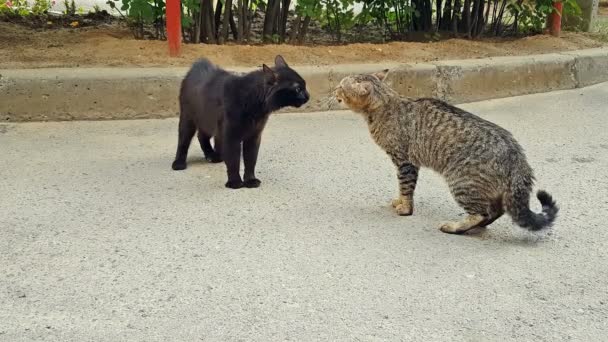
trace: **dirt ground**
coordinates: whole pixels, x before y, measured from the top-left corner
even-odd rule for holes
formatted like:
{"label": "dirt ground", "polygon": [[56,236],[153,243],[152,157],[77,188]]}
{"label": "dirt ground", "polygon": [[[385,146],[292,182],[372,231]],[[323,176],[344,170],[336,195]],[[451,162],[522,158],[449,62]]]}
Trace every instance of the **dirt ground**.
{"label": "dirt ground", "polygon": [[487,39],[474,41],[458,39],[451,39],[432,43],[398,42],[383,44],[354,44],[338,46],[309,46],[299,47],[287,45],[248,46],[226,45],[222,46],[185,44],[180,58],[168,58],[167,42],[162,41],[134,40],[129,29],[115,26],[88,27],[73,29],[43,30],[36,31],[22,26],[0,21],[0,68],[86,67],[93,66],[137,66],[141,67],[186,66],[199,57],[206,57],[222,66],[256,66],[262,63],[270,63],[276,54],[282,54],[291,65],[324,65],[353,63],[408,62],[424,62],[449,59],[457,59],[536,54],[597,47],[607,45],[586,34],[566,32],[560,39],[545,35],[532,36],[519,39]]}

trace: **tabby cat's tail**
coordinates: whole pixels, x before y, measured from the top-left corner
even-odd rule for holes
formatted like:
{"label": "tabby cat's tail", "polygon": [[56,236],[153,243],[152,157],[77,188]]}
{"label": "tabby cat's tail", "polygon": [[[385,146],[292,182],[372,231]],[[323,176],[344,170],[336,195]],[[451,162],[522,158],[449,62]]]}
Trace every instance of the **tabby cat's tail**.
{"label": "tabby cat's tail", "polygon": [[535,213],[530,210],[529,205],[529,197],[527,189],[514,189],[513,193],[505,197],[505,209],[511,216],[516,224],[531,231],[536,231],[550,227],[556,218],[559,208],[550,194],[542,190],[537,192],[537,198],[540,202],[542,206],[542,213]]}

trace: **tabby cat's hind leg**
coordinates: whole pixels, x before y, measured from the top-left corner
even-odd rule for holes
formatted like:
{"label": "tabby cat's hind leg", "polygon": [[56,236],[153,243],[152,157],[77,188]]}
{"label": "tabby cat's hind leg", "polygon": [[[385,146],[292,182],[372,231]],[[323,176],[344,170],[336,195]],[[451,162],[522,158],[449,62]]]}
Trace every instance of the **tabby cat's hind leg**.
{"label": "tabby cat's hind leg", "polygon": [[442,232],[454,234],[461,234],[471,229],[479,227],[484,227],[492,223],[503,214],[502,204],[500,200],[491,195],[494,191],[490,185],[478,182],[477,186],[471,187],[471,182],[463,181],[459,181],[450,184],[450,189],[456,201],[468,214],[466,218],[460,221],[442,223],[439,228]]}
{"label": "tabby cat's hind leg", "polygon": [[461,234],[473,228],[483,228],[489,225],[502,216],[504,212],[500,207],[501,201],[496,201],[487,207],[483,214],[476,214],[469,211],[469,215],[461,221],[441,223],[440,229],[442,232],[456,234]]}
{"label": "tabby cat's hind leg", "polygon": [[462,234],[469,230],[481,226],[479,225],[488,219],[484,216],[477,214],[473,215],[468,215],[464,220],[452,222],[446,222],[441,224],[439,229],[444,233],[457,234]]}

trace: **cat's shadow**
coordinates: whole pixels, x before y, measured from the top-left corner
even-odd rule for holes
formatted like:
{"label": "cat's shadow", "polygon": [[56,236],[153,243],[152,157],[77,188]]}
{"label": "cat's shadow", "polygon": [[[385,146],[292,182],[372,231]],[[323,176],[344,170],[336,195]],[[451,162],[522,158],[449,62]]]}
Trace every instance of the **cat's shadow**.
{"label": "cat's shadow", "polygon": [[482,227],[474,228],[460,235],[464,238],[472,238],[488,242],[505,243],[520,247],[537,247],[542,244],[550,242],[552,234],[552,230],[548,230],[545,232],[535,233],[524,230],[514,225],[509,227],[508,218],[506,222],[498,222],[498,221],[487,227]]}
{"label": "cat's shadow", "polygon": [[[359,222],[374,221],[384,218],[391,220],[403,220],[404,228],[413,217],[417,227],[421,228],[433,235],[428,238],[446,238],[450,236],[466,239],[477,239],[481,241],[508,244],[523,247],[535,247],[551,241],[553,233],[552,229],[538,233],[529,232],[514,225],[508,216],[504,216],[494,222],[489,227],[475,228],[463,234],[457,235],[442,233],[438,228],[441,221],[458,220],[464,218],[464,213],[458,211],[458,207],[454,204],[448,204],[436,203],[434,199],[428,199],[420,198],[413,216],[399,216],[389,204],[373,206],[366,201],[356,203],[352,201],[342,202],[336,202],[328,199],[324,210],[336,212],[349,212],[352,219]],[[212,163],[199,156],[194,157],[188,159],[188,168],[201,169],[207,169],[207,177],[220,179],[224,174],[225,168],[224,163]],[[275,187],[275,191],[293,193],[293,188]],[[272,175],[268,175],[269,178],[281,179],[283,175],[275,169]],[[273,187],[273,183],[264,186]],[[290,197],[286,193],[284,197]],[[315,195],[312,198],[319,199]]]}
{"label": "cat's shadow", "polygon": [[465,214],[463,212],[459,215],[450,210],[431,210],[424,205],[419,206],[413,216],[400,216],[395,213],[393,208],[389,205],[378,207],[360,207],[352,211],[354,220],[363,221],[378,218],[378,215],[389,215],[394,219],[400,219],[404,220],[404,225],[410,219],[416,217],[416,226],[420,226],[419,218],[424,220],[423,226],[430,225],[431,227],[423,227],[431,232],[436,231],[432,238],[440,238],[459,237],[465,239],[476,239],[481,241],[494,243],[507,244],[520,247],[537,247],[544,244],[549,243],[554,239],[554,230],[551,228],[537,233],[528,231],[512,224],[508,216],[503,216],[487,227],[482,227],[474,228],[462,234],[449,234],[440,232],[438,228],[440,223],[448,218],[456,220],[463,218]]}

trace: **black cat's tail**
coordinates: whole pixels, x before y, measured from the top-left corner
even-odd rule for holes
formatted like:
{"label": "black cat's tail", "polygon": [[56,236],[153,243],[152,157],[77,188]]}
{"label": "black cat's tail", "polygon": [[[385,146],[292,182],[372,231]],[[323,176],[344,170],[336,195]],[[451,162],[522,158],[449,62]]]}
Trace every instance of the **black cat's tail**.
{"label": "black cat's tail", "polygon": [[527,186],[520,187],[516,186],[512,187],[511,192],[505,196],[504,201],[505,210],[520,227],[525,228],[531,231],[537,231],[551,226],[556,218],[559,208],[550,194],[542,190],[538,191],[536,196],[542,206],[542,213],[536,213],[532,212],[529,207],[529,198],[530,188]]}

